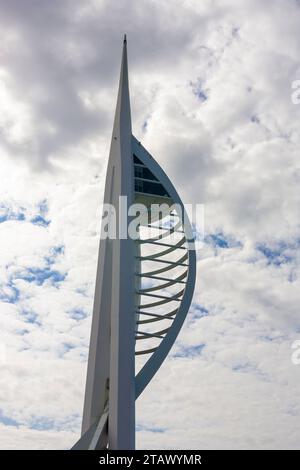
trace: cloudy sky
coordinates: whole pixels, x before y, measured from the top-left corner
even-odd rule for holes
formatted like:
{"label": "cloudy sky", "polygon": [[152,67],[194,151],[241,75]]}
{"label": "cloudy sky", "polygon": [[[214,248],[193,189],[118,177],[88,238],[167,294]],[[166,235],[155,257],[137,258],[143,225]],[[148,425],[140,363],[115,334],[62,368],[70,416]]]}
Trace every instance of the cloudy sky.
{"label": "cloudy sky", "polygon": [[169,174],[185,203],[205,203],[205,243],[198,253],[197,282],[194,301],[184,327],[170,355],[137,404],[137,444],[139,448],[275,448],[299,448],[300,420],[300,365],[292,362],[293,343],[300,339],[300,262],[299,189],[300,105],[291,103],[292,82],[300,78],[299,50],[300,38],[300,2],[296,0],[239,0],[104,1],[99,0],[0,0],[0,143],[1,173],[0,200],[0,448],[69,448],[77,440],[80,430],[100,223],[100,212],[117,88],[123,33],[128,35],[133,132]]}

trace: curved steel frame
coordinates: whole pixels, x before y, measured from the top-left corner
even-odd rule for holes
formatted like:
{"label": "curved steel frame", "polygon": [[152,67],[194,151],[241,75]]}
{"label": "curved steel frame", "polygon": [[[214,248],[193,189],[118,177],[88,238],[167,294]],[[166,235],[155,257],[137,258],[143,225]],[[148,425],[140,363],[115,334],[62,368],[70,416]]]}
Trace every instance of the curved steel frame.
{"label": "curved steel frame", "polygon": [[[195,285],[196,273],[196,258],[193,239],[190,238],[188,254],[186,254],[178,260],[178,264],[188,259],[187,272],[187,279],[185,289],[180,293],[183,293],[179,308],[175,310],[176,314],[173,322],[166,335],[163,339],[158,347],[139,372],[136,377],[136,398],[140,395],[158,370],[166,357],[177,337],[185,319],[191,303]],[[133,152],[151,171],[164,186],[170,195],[172,202],[180,205],[182,212],[187,233],[191,233],[191,226],[183,204],[178,194],[170,180],[162,169],[146,149],[133,136],[132,141],[132,148]],[[168,269],[163,268],[151,272],[151,274],[158,274]],[[158,304],[157,302],[151,305]]]}

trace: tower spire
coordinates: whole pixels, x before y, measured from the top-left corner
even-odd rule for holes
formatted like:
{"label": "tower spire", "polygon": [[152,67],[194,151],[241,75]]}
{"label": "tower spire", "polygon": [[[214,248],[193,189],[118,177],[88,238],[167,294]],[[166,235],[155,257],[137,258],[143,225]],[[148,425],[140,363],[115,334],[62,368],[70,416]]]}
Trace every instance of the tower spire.
{"label": "tower spire", "polygon": [[128,70],[127,47],[127,43],[126,34],[124,35],[121,65],[119,83],[118,95],[114,121],[113,136],[118,138],[122,134],[129,134],[131,140],[131,119],[130,100],[129,91]]}
{"label": "tower spire", "polygon": [[[124,37],[118,93],[106,179],[104,198],[104,203],[114,207],[116,214],[122,214],[122,223],[117,216],[116,225],[117,238],[111,239],[105,237],[101,240],[98,259],[92,323],[82,427],[82,437],[76,448],[85,448],[92,432],[97,437],[96,448],[100,448],[107,443],[110,449],[135,449],[135,371],[134,367],[135,341],[134,292],[132,288],[134,284],[134,246],[132,238],[119,236],[123,227],[128,227],[128,215],[120,205],[120,196],[126,196],[129,208],[134,200],[131,118],[128,79],[127,48]],[[95,432],[95,425],[100,429]]]}
{"label": "tower spire", "polygon": [[[186,316],[192,299],[196,272],[196,259],[191,228],[183,204],[171,182],[160,166],[132,134],[128,78],[127,45],[126,35],[124,35],[119,85],[105,186],[103,215],[94,300],[81,437],[72,449],[91,449],[129,450],[135,448],[135,400],[143,391],[165,359],[177,336]],[[135,202],[142,203],[147,217],[145,226],[164,231],[157,236],[148,238],[130,237],[131,214],[129,210]],[[152,204],[162,205],[169,207],[172,219],[168,221],[168,211],[156,218],[157,210],[152,210]],[[149,356],[142,367],[135,376],[135,355]],[[148,223],[148,215],[156,221],[166,221],[165,225],[154,226]],[[178,266],[187,268],[179,275],[168,272]],[[174,231],[183,234],[181,240],[175,242],[173,236]],[[144,277],[155,282],[149,287],[141,282]],[[168,327],[158,328],[157,322],[168,320]],[[153,245],[167,246],[159,251],[153,252]],[[175,257],[167,260],[163,255],[170,255]],[[162,238],[168,243],[156,242]],[[167,296],[165,290],[172,287]],[[143,242],[143,252],[139,249]],[[174,300],[177,306],[174,311]],[[165,282],[157,284],[157,280]],[[152,268],[147,266],[152,263]]]}

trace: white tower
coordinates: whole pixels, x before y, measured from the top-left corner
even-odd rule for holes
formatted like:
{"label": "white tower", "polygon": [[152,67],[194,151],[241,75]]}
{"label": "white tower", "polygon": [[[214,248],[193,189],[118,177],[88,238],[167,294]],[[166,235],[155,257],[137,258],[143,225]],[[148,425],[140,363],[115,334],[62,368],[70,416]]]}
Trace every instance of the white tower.
{"label": "white tower", "polygon": [[[196,263],[193,238],[189,221],[182,202],[171,182],[158,164],[132,134],[128,79],[126,35],[124,39],[119,87],[106,180],[104,203],[112,205],[121,217],[116,218],[116,237],[101,239],[99,251],[91,332],[81,437],[72,449],[135,449],[135,401],[155,374],[167,355],[179,332],[188,311],[192,298],[195,283]],[[146,213],[140,217],[139,238],[135,240],[125,235],[132,218],[122,206],[120,196],[127,196],[127,207],[142,203]],[[158,210],[152,205],[162,205]]]}

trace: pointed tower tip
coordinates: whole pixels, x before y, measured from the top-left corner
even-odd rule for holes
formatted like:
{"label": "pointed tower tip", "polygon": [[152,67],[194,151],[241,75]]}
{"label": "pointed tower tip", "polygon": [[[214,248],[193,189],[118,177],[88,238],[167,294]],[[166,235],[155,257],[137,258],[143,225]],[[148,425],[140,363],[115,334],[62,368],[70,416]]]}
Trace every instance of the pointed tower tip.
{"label": "pointed tower tip", "polygon": [[119,83],[117,103],[115,114],[114,127],[114,136],[119,135],[118,126],[123,126],[125,121],[127,121],[131,129],[130,104],[129,92],[128,75],[127,48],[126,41],[126,33],[124,39],[122,50],[122,57],[121,62]]}
{"label": "pointed tower tip", "polygon": [[126,44],[127,42],[126,34],[124,34],[124,38],[123,43]]}

